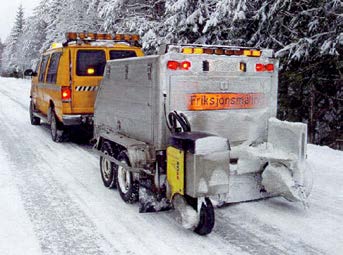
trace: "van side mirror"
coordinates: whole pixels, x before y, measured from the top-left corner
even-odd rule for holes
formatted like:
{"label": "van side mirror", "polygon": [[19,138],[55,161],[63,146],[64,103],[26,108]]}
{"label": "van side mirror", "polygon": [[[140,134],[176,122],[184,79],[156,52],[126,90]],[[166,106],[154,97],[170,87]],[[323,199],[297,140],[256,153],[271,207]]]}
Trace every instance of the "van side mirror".
{"label": "van side mirror", "polygon": [[28,69],[24,71],[24,76],[37,76],[37,72],[36,72],[31,69]]}

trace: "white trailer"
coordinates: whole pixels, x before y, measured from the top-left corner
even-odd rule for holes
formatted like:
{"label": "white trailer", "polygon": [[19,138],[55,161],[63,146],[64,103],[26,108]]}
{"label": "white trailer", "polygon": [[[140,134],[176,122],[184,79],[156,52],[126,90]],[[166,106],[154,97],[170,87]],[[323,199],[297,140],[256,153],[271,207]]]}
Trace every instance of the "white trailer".
{"label": "white trailer", "polygon": [[169,208],[171,203],[180,213],[183,225],[193,229],[200,234],[210,234],[214,224],[213,200],[220,204],[245,201],[281,195],[292,201],[305,201],[311,189],[306,162],[307,124],[280,121],[275,118],[277,109],[278,60],[274,58],[272,50],[261,50],[236,47],[192,45],[167,45],[159,55],[109,61],[106,66],[104,76],[96,98],[94,131],[96,140],[95,148],[100,152],[100,168],[105,187],[117,187],[122,198],[127,202],[140,201],[140,211],[155,211]]}

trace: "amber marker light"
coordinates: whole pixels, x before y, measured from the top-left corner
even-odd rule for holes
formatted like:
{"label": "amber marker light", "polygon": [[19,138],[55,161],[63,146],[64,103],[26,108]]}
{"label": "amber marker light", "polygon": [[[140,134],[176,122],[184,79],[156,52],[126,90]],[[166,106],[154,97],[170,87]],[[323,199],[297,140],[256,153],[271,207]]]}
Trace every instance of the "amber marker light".
{"label": "amber marker light", "polygon": [[98,33],[96,36],[96,39],[99,40],[105,40],[106,38],[106,34],[102,34]]}
{"label": "amber marker light", "polygon": [[66,39],[69,40],[76,40],[77,38],[77,33],[73,32],[67,32],[66,35]]}
{"label": "amber marker light", "polygon": [[252,55],[251,50],[244,50],[243,53],[245,56],[251,56]]}
{"label": "amber marker light", "polygon": [[206,48],[204,50],[205,55],[206,54],[214,54],[214,49]]}
{"label": "amber marker light", "polygon": [[135,34],[132,35],[132,40],[137,41],[139,41],[140,37],[139,35]]}
{"label": "amber marker light", "polygon": [[79,39],[84,40],[86,36],[85,33],[79,33],[78,35]]}
{"label": "amber marker light", "polygon": [[252,50],[252,56],[255,57],[260,57],[261,55],[261,51],[259,50]]}
{"label": "amber marker light", "polygon": [[130,41],[131,39],[131,35],[127,34],[126,34],[123,36],[125,41]]}
{"label": "amber marker light", "polygon": [[119,41],[124,39],[124,35],[122,34],[115,34],[114,39]]}
{"label": "amber marker light", "polygon": [[96,33],[88,33],[87,35],[90,40],[96,40]]}
{"label": "amber marker light", "polygon": [[112,40],[113,38],[114,37],[110,34],[106,34],[105,37],[106,40]]}
{"label": "amber marker light", "polygon": [[223,55],[224,54],[224,50],[220,48],[216,48],[218,49],[215,49],[215,54],[218,55]]}
{"label": "amber marker light", "polygon": [[194,50],[193,52],[193,48],[183,48],[182,51],[182,53],[187,54],[193,54]]}
{"label": "amber marker light", "polygon": [[87,68],[87,74],[90,75],[94,75],[95,73],[95,69],[93,68]]}
{"label": "amber marker light", "polygon": [[240,69],[242,72],[246,72],[247,70],[246,63],[242,62],[240,62]]}
{"label": "amber marker light", "polygon": [[229,49],[226,49],[225,51],[225,55],[232,56],[230,55],[234,55],[234,51]]}
{"label": "amber marker light", "polygon": [[203,48],[194,48],[194,54],[203,54],[204,52]]}

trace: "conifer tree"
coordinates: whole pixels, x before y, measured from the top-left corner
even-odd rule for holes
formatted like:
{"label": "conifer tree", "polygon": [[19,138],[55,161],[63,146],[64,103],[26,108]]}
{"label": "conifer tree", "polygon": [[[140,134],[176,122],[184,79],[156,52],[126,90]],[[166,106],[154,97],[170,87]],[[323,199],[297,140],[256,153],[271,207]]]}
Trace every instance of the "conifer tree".
{"label": "conifer tree", "polygon": [[208,41],[204,33],[208,31],[204,30],[206,24],[212,13],[215,6],[216,1],[208,0],[166,0],[166,6],[165,19],[164,30],[166,41],[171,42],[194,43],[204,43]]}
{"label": "conifer tree", "polygon": [[6,46],[5,48],[2,56],[3,70],[9,74],[13,74],[15,76],[20,76],[23,71],[23,67],[21,62],[20,61],[21,56],[18,53],[19,49],[20,37],[21,37],[23,33],[24,21],[24,13],[22,5],[21,4],[18,8],[17,13],[15,19],[14,25],[11,30],[10,36],[8,38],[6,42]]}
{"label": "conifer tree", "polygon": [[35,69],[38,62],[40,58],[40,54],[43,52],[42,48],[44,43],[46,39],[48,12],[47,6],[48,0],[41,0],[37,7],[34,8],[32,16],[27,18],[25,24],[23,31],[22,39],[19,44],[20,46],[20,52],[23,64],[27,68],[31,68]]}
{"label": "conifer tree", "polygon": [[0,38],[0,76],[2,73],[2,57],[1,57],[4,50],[5,46],[2,42]]}

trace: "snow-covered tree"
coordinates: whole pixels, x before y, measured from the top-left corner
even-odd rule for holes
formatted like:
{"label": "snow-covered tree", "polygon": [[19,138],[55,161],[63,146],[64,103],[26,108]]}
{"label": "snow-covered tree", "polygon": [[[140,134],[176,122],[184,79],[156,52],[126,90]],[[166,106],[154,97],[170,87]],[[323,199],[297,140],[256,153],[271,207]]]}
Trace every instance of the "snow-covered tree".
{"label": "snow-covered tree", "polygon": [[22,5],[21,4],[18,8],[17,13],[15,19],[14,26],[12,27],[10,35],[6,41],[6,45],[2,56],[3,71],[9,73],[14,73],[15,76],[18,76],[23,71],[23,67],[21,61],[21,56],[22,55],[18,54],[20,48],[19,47],[20,39],[23,33],[24,23],[24,13]]}
{"label": "snow-covered tree", "polygon": [[338,50],[342,45],[343,19],[343,2],[339,0],[296,1],[286,0],[276,0],[272,1],[261,1],[255,15],[255,30],[247,44],[275,49],[281,61],[280,86],[280,102],[279,117],[283,119],[302,121],[308,122],[309,126],[310,142],[326,144],[334,143],[337,133],[341,131],[342,113],[341,87],[342,71],[341,63],[343,54]]}
{"label": "snow-covered tree", "polygon": [[208,41],[208,37],[206,36],[206,32],[208,32],[205,27],[215,7],[215,3],[218,1],[206,0],[166,0],[166,6],[165,19],[163,29],[165,35],[165,39],[167,42],[194,43],[205,43]]}
{"label": "snow-covered tree", "polygon": [[2,42],[0,38],[0,75],[2,72],[2,58],[1,58],[3,51],[5,47],[5,46]]}
{"label": "snow-covered tree", "polygon": [[213,43],[218,44],[235,45],[242,46],[246,45],[250,34],[254,29],[253,21],[253,17],[256,7],[256,1],[240,0],[218,0],[216,4],[215,8],[207,21],[203,32],[207,33],[208,37],[207,41],[209,44]]}
{"label": "snow-covered tree", "polygon": [[142,36],[143,48],[148,52],[153,52],[157,45],[159,45],[163,34],[161,30],[163,22],[165,0],[135,0],[137,1],[129,0],[93,0],[97,2],[99,14],[103,21],[103,29],[108,32],[129,33],[137,33]]}
{"label": "snow-covered tree", "polygon": [[61,37],[60,32],[59,34],[60,27],[59,29],[60,21],[60,14],[62,10],[67,8],[67,1],[65,0],[51,0],[46,3],[46,7],[48,11],[47,13],[47,17],[46,21],[47,25],[46,32],[46,39],[44,43],[43,42],[42,50],[45,50],[49,48],[52,43],[56,41],[57,38]]}
{"label": "snow-covered tree", "polygon": [[47,6],[48,8],[48,0],[41,0],[37,7],[33,11],[33,15],[27,18],[25,24],[19,45],[20,45],[20,51],[22,61],[25,68],[35,68],[39,60],[40,55],[43,51],[42,47],[46,39],[46,34],[48,15],[47,16],[48,11]]}

